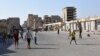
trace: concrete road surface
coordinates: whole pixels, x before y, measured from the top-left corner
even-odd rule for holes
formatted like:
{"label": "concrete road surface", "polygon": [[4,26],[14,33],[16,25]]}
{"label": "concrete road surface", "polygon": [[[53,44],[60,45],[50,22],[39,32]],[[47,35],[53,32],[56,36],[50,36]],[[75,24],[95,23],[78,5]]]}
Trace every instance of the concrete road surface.
{"label": "concrete road surface", "polygon": [[[75,45],[75,44],[73,41],[71,45],[69,44],[70,40],[69,38],[68,40],[68,33],[64,32],[60,32],[59,36],[57,33],[58,32],[53,31],[55,32],[40,32],[37,34],[38,44],[40,45],[35,45],[34,42],[34,38],[31,42],[31,47],[32,47],[31,49],[27,49],[27,43],[24,39],[20,39],[19,46],[19,48],[17,49],[14,48],[14,44],[9,47],[8,49],[12,51],[13,52],[11,52],[4,54],[0,55],[1,56],[100,56],[100,36],[98,35],[97,35],[90,33],[91,35],[91,37],[87,37],[87,34],[85,33],[83,33],[83,39],[79,39],[78,34],[78,32],[76,35],[77,39],[76,37],[77,43],[79,45]],[[2,52],[1,50],[0,52]]]}

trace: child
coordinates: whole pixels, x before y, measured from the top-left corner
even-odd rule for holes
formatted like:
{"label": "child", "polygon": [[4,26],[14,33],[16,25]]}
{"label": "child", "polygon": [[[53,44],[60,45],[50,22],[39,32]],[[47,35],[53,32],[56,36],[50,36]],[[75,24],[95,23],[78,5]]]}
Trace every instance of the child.
{"label": "child", "polygon": [[70,45],[73,40],[74,40],[76,45],[77,43],[76,44],[75,34],[76,34],[74,30],[73,31],[71,34],[71,38],[72,36],[70,43]]}

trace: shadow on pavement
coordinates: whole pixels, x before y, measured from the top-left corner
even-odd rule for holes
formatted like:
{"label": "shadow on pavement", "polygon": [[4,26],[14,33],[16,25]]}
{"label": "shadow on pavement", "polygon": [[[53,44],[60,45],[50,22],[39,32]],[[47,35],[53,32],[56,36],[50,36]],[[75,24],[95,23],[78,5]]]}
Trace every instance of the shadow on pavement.
{"label": "shadow on pavement", "polygon": [[[28,49],[39,49],[37,50],[42,49],[57,49],[59,48],[55,48],[51,47],[53,48],[47,47],[33,47]],[[20,49],[24,49],[24,50],[29,48],[17,48]]]}
{"label": "shadow on pavement", "polygon": [[89,37],[87,38],[82,38],[85,39],[96,39],[94,38]]}
{"label": "shadow on pavement", "polygon": [[9,56],[7,55],[1,55],[4,56]]}
{"label": "shadow on pavement", "polygon": [[29,48],[32,49],[59,49],[57,48]]}
{"label": "shadow on pavement", "polygon": [[40,45],[58,45],[56,44],[37,44]]}
{"label": "shadow on pavement", "polygon": [[[92,38],[90,37],[84,38],[84,37],[80,40],[90,40],[88,39],[93,40],[97,39],[96,38]],[[77,39],[75,40],[79,40],[81,39]]]}
{"label": "shadow on pavement", "polygon": [[6,48],[10,47],[13,43],[13,39],[11,39],[7,40],[5,45],[4,46],[1,38],[0,41],[0,55],[3,56],[9,56],[4,54],[13,53],[14,53],[16,52],[8,49]]}
{"label": "shadow on pavement", "polygon": [[15,53],[17,52],[7,49],[3,50],[0,50],[0,55],[3,56],[8,56],[10,55],[5,55],[3,54]]}
{"label": "shadow on pavement", "polygon": [[100,44],[76,44],[79,45],[83,45],[92,46],[96,46],[100,45]]}

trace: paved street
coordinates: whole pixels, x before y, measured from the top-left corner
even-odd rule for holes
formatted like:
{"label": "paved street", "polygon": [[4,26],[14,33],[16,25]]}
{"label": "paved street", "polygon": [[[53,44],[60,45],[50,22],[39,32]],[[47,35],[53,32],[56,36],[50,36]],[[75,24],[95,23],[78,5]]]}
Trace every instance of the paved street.
{"label": "paved street", "polygon": [[[71,40],[66,37],[68,36],[66,32],[60,32],[59,36],[57,33],[58,32],[40,32],[37,34],[38,44],[40,45],[35,45],[33,40],[32,39],[31,46],[32,48],[31,49],[27,49],[27,45],[26,47],[27,44],[25,40],[21,39],[20,38],[19,49],[15,49],[13,43],[9,48],[8,46],[7,50],[11,51],[5,54],[1,54],[0,56],[100,56],[100,39],[99,35],[96,35],[92,33],[90,33],[91,35],[91,37],[87,37],[85,32],[84,34],[83,32],[83,39],[79,39],[78,34],[78,33],[76,34],[77,38],[76,37],[78,45],[75,45],[75,44],[73,41],[71,45],[69,43],[70,41]],[[2,52],[1,50],[0,52]]]}

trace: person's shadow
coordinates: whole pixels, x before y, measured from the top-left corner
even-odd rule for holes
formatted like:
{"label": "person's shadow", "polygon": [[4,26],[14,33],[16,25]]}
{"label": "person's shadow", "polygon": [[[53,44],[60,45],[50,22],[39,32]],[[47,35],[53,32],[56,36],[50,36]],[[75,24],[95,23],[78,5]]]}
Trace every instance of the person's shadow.
{"label": "person's shadow", "polygon": [[78,44],[76,45],[81,45],[92,46],[99,46],[100,44]]}
{"label": "person's shadow", "polygon": [[47,45],[54,46],[58,44],[38,44],[41,45]]}
{"label": "person's shadow", "polygon": [[57,48],[46,47],[35,47],[33,48],[29,48],[32,49],[59,49]]}

